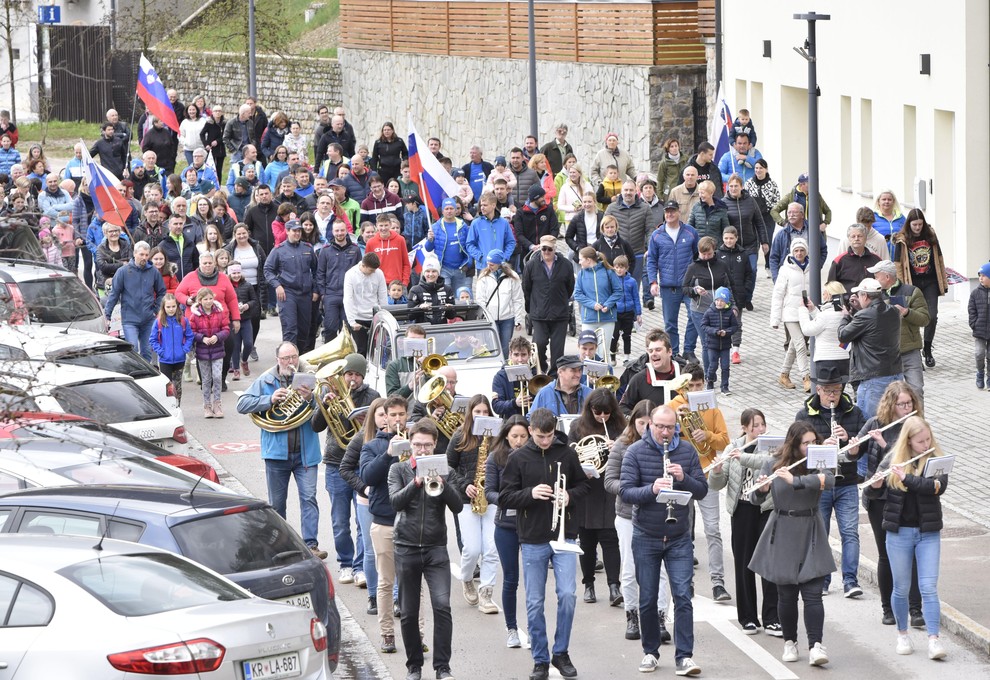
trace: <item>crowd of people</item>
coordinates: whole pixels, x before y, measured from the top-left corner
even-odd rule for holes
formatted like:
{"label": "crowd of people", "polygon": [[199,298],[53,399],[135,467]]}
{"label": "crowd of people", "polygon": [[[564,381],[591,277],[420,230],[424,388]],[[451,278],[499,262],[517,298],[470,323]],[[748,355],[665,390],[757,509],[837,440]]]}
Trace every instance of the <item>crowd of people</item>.
{"label": "crowd of people", "polygon": [[[595,603],[599,550],[610,605],[626,609],[625,638],[642,641],[644,673],[657,669],[661,644],[673,639],[677,675],[700,675],[693,657],[694,516],[702,514],[713,600],[729,603],[719,525],[720,501],[730,514],[738,621],[744,632],[784,638],[783,660],[798,660],[798,595],[803,601],[809,663],[825,665],[822,601],[836,568],[826,542],[833,512],[842,542],[842,593],[858,598],[858,502],[867,507],[878,549],[883,624],[898,626],[897,653],[911,653],[910,627],[927,629],[929,657],[943,659],[936,588],[941,508],[948,475],[926,475],[924,463],[942,453],[923,414],[924,371],[936,365],[933,350],[939,300],[949,285],[936,231],[917,207],[903,215],[893,191],[858,212],[831,264],[824,235],[833,213],[821,199],[821,214],[809,215],[808,175],[783,188],[772,179],[747,111],[739,111],[731,149],[718,159],[707,142],[690,155],[671,137],[655,172],[638,167],[613,132],[585,167],[574,154],[563,123],[544,146],[533,136],[489,162],[478,145],[459,166],[433,136],[427,146],[461,187],[430,217],[410,170],[406,145],[387,121],[371,145],[361,144],[342,107],[320,106],[313,122],[298,121],[247,98],[231,118],[201,95],[186,106],[169,90],[181,129],[176,134],[147,114],[138,123],[141,158],[131,158],[131,131],[112,109],[89,153],[122,180],[119,192],[134,208],[124,226],[102,221],[81,172],[81,145],[63,170],[51,167],[37,144],[22,158],[0,111],[0,176],[6,217],[27,225],[38,247],[16,251],[74,271],[102,297],[107,318],[119,315],[122,334],[182,390],[182,382],[201,382],[205,418],[220,418],[227,381],[251,377],[261,321],[277,316],[281,331],[276,366],[260,373],[237,402],[238,413],[263,414],[274,406],[336,399],[294,379],[312,368],[299,357],[348,328],[358,349],[345,360],[342,376],[363,425],[344,443],[323,409],[295,428],[260,433],[270,502],[284,517],[291,476],[299,488],[303,539],[319,557],[317,471],[324,462],[339,583],[369,588],[368,613],[377,615],[383,653],[396,653],[395,622],[398,617],[410,680],[420,679],[427,649],[420,610],[424,578],[433,610],[433,663],[438,679],[451,677],[451,586],[445,512],[455,516],[463,597],[483,614],[503,614],[508,648],[531,647],[534,680],[547,678],[551,663],[565,678],[578,675],[568,650],[580,564],[585,603]],[[500,369],[488,395],[473,395],[456,430],[443,427],[444,408],[416,401],[425,370],[413,356],[389,363],[385,395],[366,385],[368,334],[376,308],[394,305],[418,310],[406,338],[427,337],[423,325],[456,322],[455,303],[482,305],[495,323],[508,365],[533,365],[549,382],[531,399]],[[743,313],[752,312],[755,287],[768,277],[773,288],[770,321],[787,346],[777,385],[805,391],[794,421],[776,452],[758,447],[767,421],[757,408],[744,411],[735,440],[716,405],[687,420],[690,392],[730,393],[730,367],[742,363]],[[968,305],[982,390],[990,344],[989,263]],[[450,469],[437,494],[415,467],[416,457],[445,453]],[[583,468],[572,444],[597,436],[606,442],[601,471]],[[544,618],[546,577],[552,565],[556,582],[557,628],[551,645]],[[623,372],[617,389],[597,387],[584,369],[589,360]],[[839,446],[837,468],[807,467],[808,445]],[[811,261],[828,268],[821,306],[809,298]],[[473,432],[474,418],[502,418],[491,438]],[[643,312],[660,304],[664,328],[643,328]],[[515,610],[521,573],[527,606],[525,629]],[[438,370],[451,397],[457,394],[454,368]],[[646,355],[631,356],[633,332],[645,334]],[[567,333],[578,338],[579,354],[564,353]],[[858,484],[884,470],[860,495]],[[501,608],[494,589],[501,568]]]}

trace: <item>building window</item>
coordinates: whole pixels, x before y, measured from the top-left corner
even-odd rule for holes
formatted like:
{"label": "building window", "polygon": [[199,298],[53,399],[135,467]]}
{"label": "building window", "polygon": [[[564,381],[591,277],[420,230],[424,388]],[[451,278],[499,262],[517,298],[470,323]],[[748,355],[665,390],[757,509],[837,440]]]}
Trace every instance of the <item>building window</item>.
{"label": "building window", "polygon": [[868,99],[861,99],[860,122],[860,194],[871,199],[873,195],[873,128],[872,101]]}
{"label": "building window", "polygon": [[840,190],[847,192],[852,192],[853,181],[852,176],[853,159],[852,148],[852,99],[848,96],[840,96]]}

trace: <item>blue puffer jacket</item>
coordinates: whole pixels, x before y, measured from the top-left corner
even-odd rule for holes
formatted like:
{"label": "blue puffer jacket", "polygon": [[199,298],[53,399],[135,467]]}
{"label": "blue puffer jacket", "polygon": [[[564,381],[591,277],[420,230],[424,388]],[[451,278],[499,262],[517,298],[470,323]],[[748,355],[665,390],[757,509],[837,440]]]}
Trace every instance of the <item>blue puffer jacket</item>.
{"label": "blue puffer jacket", "polygon": [[[667,511],[666,504],[656,503],[656,495],[652,488],[654,481],[664,475],[664,469],[661,445],[653,439],[652,432],[648,429],[641,440],[631,445],[624,454],[620,476],[620,495],[623,501],[633,506],[633,526],[652,538],[669,539],[681,536],[690,530],[689,505],[674,505],[675,523],[666,524]],[[694,500],[702,500],[708,494],[708,484],[704,477],[697,453],[692,445],[675,435],[672,439],[668,451],[669,462],[682,465],[684,476],[681,481],[674,481],[672,489],[692,492]]]}
{"label": "blue puffer jacket", "polygon": [[[281,386],[274,367],[262,374],[238,399],[237,410],[240,414],[263,413],[272,407],[271,395]],[[322,460],[322,451],[318,434],[310,426],[308,421],[297,428],[301,439],[300,445],[302,462],[305,467],[316,467]],[[288,460],[288,432],[271,432],[261,429],[261,458],[267,460]],[[311,401],[314,407],[316,401]]]}
{"label": "blue puffer jacket", "polygon": [[395,513],[390,501],[388,485],[388,475],[390,467],[399,461],[398,457],[391,456],[387,451],[390,441],[395,433],[381,430],[372,441],[364,443],[361,450],[360,457],[359,477],[369,486],[369,508],[375,523],[390,526],[394,525]]}
{"label": "blue puffer jacket", "polygon": [[638,282],[627,272],[625,275],[619,278],[622,288],[622,296],[616,304],[616,310],[617,314],[626,313],[634,313],[638,316],[642,314],[641,298],[639,294]]}
{"label": "blue puffer jacket", "polygon": [[[498,370],[493,379],[492,389],[493,393],[492,407],[496,414],[504,419],[508,418],[513,415],[521,414],[521,410],[515,403],[517,383],[510,382],[504,368]],[[497,486],[495,490],[497,496]]]}
{"label": "blue puffer jacket", "polygon": [[[439,260],[442,267],[460,268],[469,263],[469,257],[466,249],[468,230],[463,221],[457,218],[454,224],[446,223],[442,218],[433,224],[434,240],[426,242],[425,249],[430,252],[434,252]],[[448,239],[451,239],[451,248],[447,249]]]}
{"label": "blue puffer jacket", "polygon": [[889,220],[878,212],[874,211],[875,220],[873,226],[879,233],[888,238],[903,229],[906,219],[905,215],[899,214],[891,220]]}
{"label": "blue puffer jacket", "polygon": [[151,347],[158,357],[160,363],[169,364],[180,364],[185,362],[186,356],[192,349],[194,336],[191,325],[184,316],[180,316],[178,321],[172,317],[167,318],[165,326],[161,326],[160,322],[156,319],[152,327],[149,338]]}
{"label": "blue puffer jacket", "polygon": [[686,270],[698,255],[698,233],[687,224],[681,223],[676,245],[667,233],[664,225],[660,225],[653,233],[650,239],[647,260],[647,272],[650,283],[658,281],[661,287],[681,287]]}
{"label": "blue puffer jacket", "polygon": [[428,216],[425,207],[421,206],[416,212],[411,212],[407,210],[403,211],[401,217],[403,227],[402,231],[407,247],[407,251],[412,251],[414,245],[426,237],[430,225]]}
{"label": "blue puffer jacket", "polygon": [[[616,306],[622,295],[622,284],[613,270],[607,268],[601,263],[596,263],[593,267],[581,269],[577,276],[573,297],[581,306],[582,323],[607,323],[614,322],[616,318]],[[595,303],[605,306],[608,311],[595,311]]]}

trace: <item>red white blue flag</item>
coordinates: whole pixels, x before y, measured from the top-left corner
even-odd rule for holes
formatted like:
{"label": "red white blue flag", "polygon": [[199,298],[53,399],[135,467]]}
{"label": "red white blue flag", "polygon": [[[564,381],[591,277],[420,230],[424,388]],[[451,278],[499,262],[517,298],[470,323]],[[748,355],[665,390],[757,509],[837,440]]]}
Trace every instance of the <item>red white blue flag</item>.
{"label": "red white blue flag", "polygon": [[716,148],[714,157],[716,164],[724,154],[729,151],[732,146],[731,133],[734,121],[731,111],[720,84],[714,111],[712,116],[709,142]]}
{"label": "red white blue flag", "polygon": [[142,54],[140,58],[140,63],[136,87],[138,96],[145,105],[149,113],[162,120],[163,124],[177,133],[179,132],[179,124],[163,83],[149,60]]}
{"label": "red white blue flag", "polygon": [[[422,142],[422,138],[416,133],[411,114],[408,121],[409,131],[408,144],[410,173],[413,180],[419,187],[419,192],[433,221],[440,218],[440,206],[445,197],[457,196],[459,188],[456,182]],[[423,152],[418,151],[422,148]]]}
{"label": "red white blue flag", "polygon": [[[83,180],[88,183],[89,193],[92,198],[97,215],[100,219],[122,228],[126,228],[126,221],[133,210],[127,200],[122,197],[119,190],[120,182],[112,173],[96,163],[89,154],[86,144],[82,144]],[[85,230],[87,225],[79,225],[78,228]]]}

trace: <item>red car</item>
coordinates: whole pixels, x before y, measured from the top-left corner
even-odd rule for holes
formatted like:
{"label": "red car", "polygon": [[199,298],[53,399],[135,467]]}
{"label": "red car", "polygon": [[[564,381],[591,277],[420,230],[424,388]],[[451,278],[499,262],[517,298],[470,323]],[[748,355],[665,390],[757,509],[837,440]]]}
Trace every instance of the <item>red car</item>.
{"label": "red car", "polygon": [[98,449],[108,448],[153,458],[213,482],[220,483],[219,477],[212,466],[194,457],[172,453],[151,443],[95,421],[68,414],[36,412],[16,412],[7,414],[0,420],[0,439],[49,439],[68,440]]}

